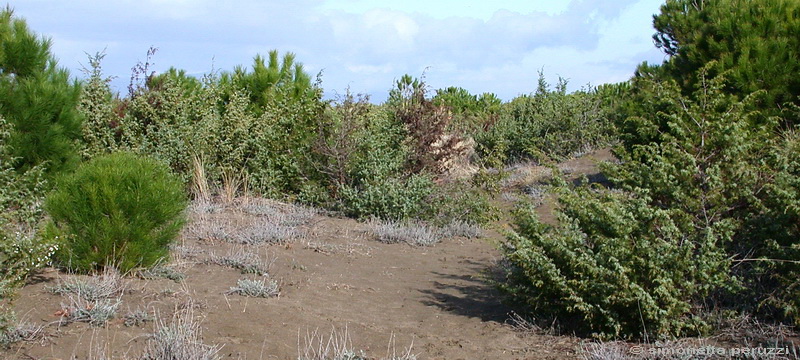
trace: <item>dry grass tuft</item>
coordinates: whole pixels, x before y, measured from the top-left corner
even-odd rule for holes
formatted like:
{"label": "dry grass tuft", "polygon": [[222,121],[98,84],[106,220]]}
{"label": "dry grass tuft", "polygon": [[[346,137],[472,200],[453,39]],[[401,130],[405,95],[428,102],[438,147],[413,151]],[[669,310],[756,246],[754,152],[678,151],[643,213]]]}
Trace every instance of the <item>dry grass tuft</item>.
{"label": "dry grass tuft", "polygon": [[229,249],[227,255],[222,256],[214,255],[211,256],[210,262],[214,264],[239,270],[244,274],[254,274],[264,276],[268,275],[269,269],[275,261],[275,258],[266,253],[263,260],[258,254],[258,248],[242,246]]}
{"label": "dry grass tuft", "polygon": [[202,333],[199,322],[195,318],[193,310],[196,306],[190,304],[177,311],[169,324],[158,319],[155,331],[149,335],[146,347],[140,360],[216,360],[221,358],[218,354],[222,347],[215,345],[207,345],[202,342]]}
{"label": "dry grass tuft", "polygon": [[415,222],[404,223],[391,221],[385,222],[373,219],[368,223],[370,232],[377,237],[378,241],[390,244],[399,243],[406,243],[410,245],[423,246],[430,246],[440,242],[440,237],[439,230],[434,227],[421,223],[413,223]]}
{"label": "dry grass tuft", "polygon": [[279,285],[277,281],[270,279],[253,280],[247,279],[239,279],[236,287],[231,287],[230,290],[225,294],[235,294],[248,297],[255,297],[266,298],[279,296]]}
{"label": "dry grass tuft", "polygon": [[50,291],[58,295],[73,294],[90,302],[103,299],[108,299],[119,295],[124,292],[124,282],[120,273],[114,268],[108,267],[99,275],[91,276],[87,278],[73,277],[65,281],[61,281],[53,287],[49,288]]}

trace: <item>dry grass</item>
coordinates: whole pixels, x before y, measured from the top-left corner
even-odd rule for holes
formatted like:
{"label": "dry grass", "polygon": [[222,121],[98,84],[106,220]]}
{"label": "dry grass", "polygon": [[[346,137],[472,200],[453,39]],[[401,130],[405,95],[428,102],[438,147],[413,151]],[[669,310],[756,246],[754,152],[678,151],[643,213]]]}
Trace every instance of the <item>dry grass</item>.
{"label": "dry grass", "polygon": [[214,264],[239,270],[244,274],[254,274],[264,276],[268,275],[269,269],[275,261],[275,258],[266,253],[263,260],[258,253],[258,248],[250,246],[243,246],[239,247],[234,247],[229,249],[226,255],[220,256],[216,255],[212,255],[209,261]]}
{"label": "dry grass", "polygon": [[142,278],[148,280],[161,279],[159,278],[168,279],[176,282],[180,282],[187,278],[185,274],[179,271],[173,266],[161,264],[148,269],[144,269],[137,272],[137,275]]}
{"label": "dry grass", "polygon": [[[210,212],[204,209],[210,205],[198,204],[194,205],[192,220],[184,230],[184,237],[189,238],[224,241],[233,243],[253,245],[268,244],[280,244],[307,238],[308,233],[304,227],[318,212],[314,209],[292,204],[286,204],[271,200],[245,197],[231,203],[233,207],[233,214],[206,215]],[[231,216],[235,214],[242,216]]]}
{"label": "dry grass", "polygon": [[157,319],[157,324],[154,332],[148,336],[146,347],[140,359],[145,360],[216,360],[221,358],[218,354],[222,347],[215,345],[207,345],[202,342],[202,333],[200,325],[195,316],[193,310],[195,306],[191,304],[187,304],[176,311],[170,323]]}
{"label": "dry grass", "polygon": [[211,198],[211,194],[209,188],[205,169],[204,160],[195,153],[192,157],[193,170],[192,183],[192,191],[197,202],[204,203],[208,203]]}
{"label": "dry grass", "polygon": [[483,237],[483,232],[482,228],[478,225],[471,223],[459,220],[454,220],[448,224],[440,230],[440,234],[444,237],[463,237],[472,239],[475,238],[479,238]]}
{"label": "dry grass", "polygon": [[61,303],[61,309],[56,313],[61,316],[59,324],[68,324],[74,322],[85,322],[95,326],[102,326],[112,319],[116,316],[116,312],[121,302],[120,298],[114,299],[104,299],[88,300],[78,295],[72,294],[68,294],[67,299],[67,303]]}
{"label": "dry grass", "polygon": [[0,334],[0,346],[8,346],[12,344],[21,342],[32,343],[39,343],[43,345],[47,342],[48,336],[44,325],[39,325],[26,321],[21,321],[8,328]]}
{"label": "dry grass", "polygon": [[279,285],[277,281],[270,279],[260,279],[262,280],[254,279],[239,279],[236,287],[231,287],[227,294],[235,294],[248,297],[255,297],[266,298],[279,296],[280,292],[279,289]]}
{"label": "dry grass", "polygon": [[102,274],[88,277],[71,277],[67,280],[59,281],[54,287],[48,288],[51,292],[61,295],[76,295],[81,298],[90,302],[103,299],[107,299],[118,296],[124,292],[124,282],[120,273],[115,268],[107,267]]}
{"label": "dry grass", "polygon": [[390,221],[385,222],[373,219],[368,224],[369,231],[376,236],[378,241],[390,244],[399,243],[406,243],[410,245],[421,246],[430,246],[439,242],[441,236],[438,229],[422,223],[415,223],[413,222],[405,223]]}
{"label": "dry grass", "polygon": [[[303,339],[298,333],[298,360],[361,360],[376,359],[373,357],[369,357],[361,350],[354,350],[346,325],[344,329],[340,331],[335,328],[333,328],[328,336],[324,336],[316,330],[312,332],[307,332]],[[417,360],[416,354],[412,354],[412,348],[411,346],[404,351],[398,354],[395,348],[394,339],[393,335],[387,348],[387,356],[381,359],[388,360]]]}
{"label": "dry grass", "polygon": [[148,322],[154,321],[156,319],[150,313],[143,309],[139,308],[133,310],[129,310],[124,316],[124,324],[126,327],[141,326]]}

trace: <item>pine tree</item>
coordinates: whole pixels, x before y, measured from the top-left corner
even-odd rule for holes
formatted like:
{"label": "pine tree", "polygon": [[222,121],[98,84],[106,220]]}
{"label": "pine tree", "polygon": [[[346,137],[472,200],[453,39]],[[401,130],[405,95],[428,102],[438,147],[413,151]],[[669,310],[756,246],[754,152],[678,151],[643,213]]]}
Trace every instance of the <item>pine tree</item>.
{"label": "pine tree", "polygon": [[711,61],[717,61],[711,75],[726,73],[729,82],[726,92],[742,97],[759,90],[768,92],[764,102],[765,107],[776,109],[789,102],[800,104],[800,79],[796,75],[800,70],[800,2],[792,0],[717,0],[713,1],[695,0],[668,0],[661,8],[661,13],[654,17],[654,26],[658,32],[653,36],[657,46],[671,57],[663,65],[666,74],[680,83],[686,96],[702,86],[696,83],[698,71]]}
{"label": "pine tree", "polygon": [[24,20],[15,18],[12,9],[8,8],[0,12],[0,114],[13,125],[14,130],[8,141],[13,156],[18,159],[15,168],[23,171],[44,163],[50,174],[69,168],[78,161],[77,142],[81,135],[81,118],[76,108],[80,95],[79,83],[70,79],[67,69],[59,68],[50,50],[51,40],[36,35],[30,30]]}
{"label": "pine tree", "polygon": [[305,71],[302,64],[296,61],[296,56],[292,53],[286,53],[280,60],[278,50],[271,50],[267,61],[262,55],[256,55],[253,62],[252,71],[242,66],[237,66],[232,73],[223,74],[222,81],[231,84],[237,89],[246,90],[249,94],[254,113],[260,115],[266,105],[276,97],[288,95],[292,98],[296,99],[308,94],[308,90],[312,89],[311,78]]}

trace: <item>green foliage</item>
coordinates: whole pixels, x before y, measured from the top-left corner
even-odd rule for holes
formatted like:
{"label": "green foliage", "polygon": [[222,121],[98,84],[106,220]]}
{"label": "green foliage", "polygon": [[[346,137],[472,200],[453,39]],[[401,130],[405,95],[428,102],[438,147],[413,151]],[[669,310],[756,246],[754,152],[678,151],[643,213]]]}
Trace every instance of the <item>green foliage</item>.
{"label": "green foliage", "polygon": [[318,135],[317,119],[323,115],[326,104],[322,100],[322,90],[316,86],[300,98],[290,97],[291,88],[279,88],[279,95],[268,105],[251,130],[254,146],[254,151],[247,167],[250,178],[251,189],[275,198],[286,193],[297,194],[303,191],[308,192],[303,185],[318,181],[320,176],[313,162],[313,148]]}
{"label": "green foliage", "polygon": [[455,87],[448,87],[448,88],[437,90],[435,95],[432,99],[435,105],[442,106],[446,106],[452,112],[453,118],[451,125],[452,130],[468,134],[473,134],[489,127],[497,121],[501,108],[502,102],[494,93],[484,93],[479,96],[470,94],[466,89]]}
{"label": "green foliage", "polygon": [[706,295],[717,286],[727,285],[727,256],[719,245],[729,233],[725,226],[719,225],[705,232],[695,232],[690,214],[651,206],[646,195],[605,192],[598,193],[586,187],[572,191],[562,188],[559,192],[562,209],[559,213],[559,226],[550,226],[542,223],[536,218],[534,209],[522,209],[517,213],[514,232],[509,235],[504,250],[510,265],[507,282],[500,287],[540,316],[553,316],[576,331],[602,338],[641,336],[662,337],[693,335],[708,329],[697,312],[696,300]]}
{"label": "green foliage", "polygon": [[39,37],[29,30],[24,20],[13,17],[12,11],[7,9],[0,11],[0,114],[9,122],[14,125],[14,131],[8,139],[9,147],[15,161],[14,167],[23,171],[45,163],[48,174],[55,174],[76,164],[78,157],[75,143],[80,137],[82,120],[75,107],[80,94],[80,88],[77,83],[70,81],[68,72],[64,69],[58,68],[55,59],[50,52],[50,40]]}
{"label": "green foliage", "polygon": [[727,222],[732,228],[731,240],[724,247],[736,264],[736,276],[743,280],[744,293],[730,294],[725,306],[754,311],[773,317],[776,309],[797,319],[797,297],[792,293],[797,286],[798,266],[797,238],[799,234],[797,208],[797,155],[793,152],[797,147],[796,129],[784,131],[785,120],[767,115],[775,110],[763,109],[762,100],[768,93],[760,91],[738,102],[736,96],[727,94],[724,78],[708,79],[705,71],[713,71],[716,65],[712,61],[703,69],[697,82],[703,86],[691,98],[681,97],[679,88],[673,82],[644,79],[639,84],[644,108],[653,111],[650,116],[629,118],[625,123],[624,149],[620,149],[617,154],[626,165],[607,170],[610,179],[626,189],[647,189],[654,206],[686,209],[695,215],[695,222],[708,223]]}
{"label": "green foliage", "polygon": [[152,76],[147,79],[147,87],[151,89],[160,89],[164,87],[169,83],[176,84],[181,87],[185,94],[193,94],[201,89],[203,85],[201,81],[194,77],[187,75],[186,70],[171,67],[164,73]]}
{"label": "green foliage", "polygon": [[100,61],[105,57],[105,53],[98,53],[93,56],[89,56],[90,69],[85,69],[85,74],[89,76],[82,89],[78,109],[85,119],[82,129],[83,135],[81,154],[84,159],[88,159],[98,155],[113,152],[119,147],[117,134],[120,118],[114,110],[114,99],[109,86],[111,78],[103,75]]}
{"label": "green foliage", "polygon": [[250,110],[260,116],[260,111],[277,97],[290,97],[296,99],[304,98],[312,88],[311,77],[305,72],[302,64],[294,60],[296,56],[292,53],[286,53],[280,61],[278,50],[271,50],[269,54],[268,63],[260,54],[254,58],[252,72],[241,66],[236,67],[232,73],[226,73],[222,75],[222,82],[231,84],[236,89],[244,90],[249,94],[251,106]]}
{"label": "green foliage", "polygon": [[[283,60],[295,70],[278,69],[278,79],[271,75],[272,63],[269,68],[257,64],[253,73],[241,71],[219,77],[212,74],[199,81],[174,68],[165,74],[150,76],[143,84],[132,85],[130,94],[115,107],[114,100],[107,97],[87,95],[93,108],[117,108],[118,119],[106,120],[106,116],[101,116],[91,133],[116,138],[117,147],[154,157],[166,163],[187,184],[193,177],[197,157],[207,177],[197,181],[207,181],[216,189],[230,184],[239,189],[246,185],[249,190],[272,197],[291,197],[300,193],[311,194],[318,193],[311,184],[320,179],[313,167],[310,154],[317,135],[316,120],[324,110],[325,104],[321,99],[321,90],[316,86],[300,86],[306,76],[291,57]],[[139,65],[139,72],[147,72],[146,65]],[[289,75],[298,82],[286,82]],[[252,91],[259,91],[258,96],[254,97]]]}
{"label": "green foliage", "polygon": [[439,184],[425,202],[431,204],[434,217],[430,220],[437,226],[446,226],[451,223],[456,222],[472,225],[485,225],[498,219],[499,211],[490,201],[489,192],[469,181],[454,181],[449,183]]}
{"label": "green foliage", "polygon": [[707,63],[715,60],[712,75],[726,73],[730,82],[724,91],[742,98],[758,90],[766,90],[764,103],[771,114],[777,114],[776,108],[788,102],[797,104],[800,93],[800,82],[796,75],[800,69],[800,39],[797,35],[800,24],[800,3],[790,0],[765,0],[761,1],[735,0],[701,1],[685,0],[668,0],[661,8],[661,12],[653,18],[657,32],[654,36],[655,44],[671,56],[663,65],[665,73],[680,84],[685,95],[690,94],[702,86],[696,82],[698,74]]}
{"label": "green foliage", "polygon": [[121,148],[130,150],[140,154],[152,156],[168,164],[172,170],[183,177],[184,181],[188,180],[188,175],[191,168],[191,155],[195,146],[203,146],[194,142],[197,129],[190,116],[191,98],[185,95],[182,87],[169,81],[162,88],[152,89],[145,87],[137,88],[135,93],[130,97],[123,100],[124,116],[120,121]]}
{"label": "green foliage", "polygon": [[766,183],[764,187],[765,198],[763,215],[752,218],[749,223],[750,229],[758,235],[753,242],[763,239],[764,248],[760,255],[762,259],[772,259],[760,263],[761,267],[758,271],[769,275],[768,281],[773,280],[777,285],[772,296],[766,297],[765,302],[782,311],[787,316],[794,319],[794,324],[800,327],[800,239],[800,188],[800,133],[796,128],[782,135],[769,157],[769,163],[772,171],[773,181]]}
{"label": "green foliage", "polygon": [[724,92],[725,78],[711,78],[702,70],[697,83],[703,86],[691,97],[684,97],[675,82],[641,77],[636,84],[642,107],[653,111],[625,120],[623,145],[615,150],[622,164],[604,166],[604,172],[619,189],[612,191],[582,187],[573,191],[559,190],[559,225],[550,227],[537,221],[530,210],[521,212],[504,251],[512,265],[505,289],[535,310],[576,321],[578,327],[602,337],[654,335],[662,337],[701,333],[708,328],[702,318],[703,303],[752,310],[758,306],[770,305],[796,317],[798,215],[796,136],[794,131],[776,138],[781,121],[755,110],[760,92],[741,100]]}
{"label": "green foliage", "polygon": [[377,182],[366,182],[358,188],[345,186],[339,190],[343,209],[348,216],[363,218],[374,216],[384,219],[397,220],[428,218],[433,206],[427,201],[435,189],[431,176],[415,174],[406,178],[390,177]]}
{"label": "green foliage", "polygon": [[486,131],[478,132],[475,136],[479,153],[482,157],[499,155],[506,161],[514,161],[532,159],[541,162],[564,160],[577,154],[606,144],[613,139],[613,126],[602,106],[602,98],[593,90],[578,91],[570,94],[566,93],[566,82],[562,79],[553,91],[540,73],[538,90],[533,94],[520,96],[505,104],[497,122],[490,126]]}
{"label": "green foliage", "polygon": [[179,180],[162,163],[125,152],[119,152],[114,154],[99,156],[82,165],[75,173],[64,177],[59,183],[57,189],[47,197],[46,208],[52,220],[48,227],[48,235],[64,237],[57,255],[60,264],[72,270],[87,272],[106,266],[113,266],[124,272],[137,267],[147,267],[156,264],[168,255],[168,246],[175,239],[184,221],[183,214],[187,201]]}

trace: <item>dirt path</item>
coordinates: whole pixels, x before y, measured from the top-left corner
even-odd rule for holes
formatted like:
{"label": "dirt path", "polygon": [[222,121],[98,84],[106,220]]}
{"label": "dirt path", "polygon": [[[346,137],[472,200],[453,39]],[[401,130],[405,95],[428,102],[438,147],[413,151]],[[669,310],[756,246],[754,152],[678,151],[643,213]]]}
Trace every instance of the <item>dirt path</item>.
{"label": "dirt path", "polygon": [[[83,323],[58,324],[61,306],[66,297],[47,290],[69,277],[54,270],[43,271],[22,289],[15,303],[18,316],[36,324],[47,324],[46,331],[52,336],[41,344],[30,343],[14,346],[0,355],[10,359],[100,359],[99,353],[115,359],[134,359],[140,355],[155,322],[126,328],[122,317],[129,312],[140,308],[166,321],[181,307],[191,306],[200,322],[204,343],[222,345],[222,359],[296,359],[314,332],[326,342],[333,330],[339,336],[347,335],[353,349],[358,349],[375,358],[387,357],[387,346],[393,344],[398,354],[410,346],[419,359],[574,359],[580,341],[570,337],[544,336],[520,332],[508,323],[510,309],[501,304],[499,294],[485,278],[485,272],[500,256],[495,246],[501,234],[486,230],[487,237],[475,239],[452,238],[430,247],[378,243],[365,224],[353,220],[315,215],[298,226],[293,240],[248,246],[234,244],[209,235],[225,226],[273,227],[268,218],[232,207],[215,213],[193,216],[189,232],[177,252],[175,269],[187,275],[181,283],[165,279],[148,280],[126,277],[117,318],[99,328]],[[243,253],[257,253],[263,262],[272,262],[268,276],[280,282],[280,296],[271,298],[253,298],[227,293],[241,279],[259,277],[218,265],[212,260]],[[593,156],[565,164],[575,173],[596,173]],[[198,231],[210,236],[197,236]]]}

